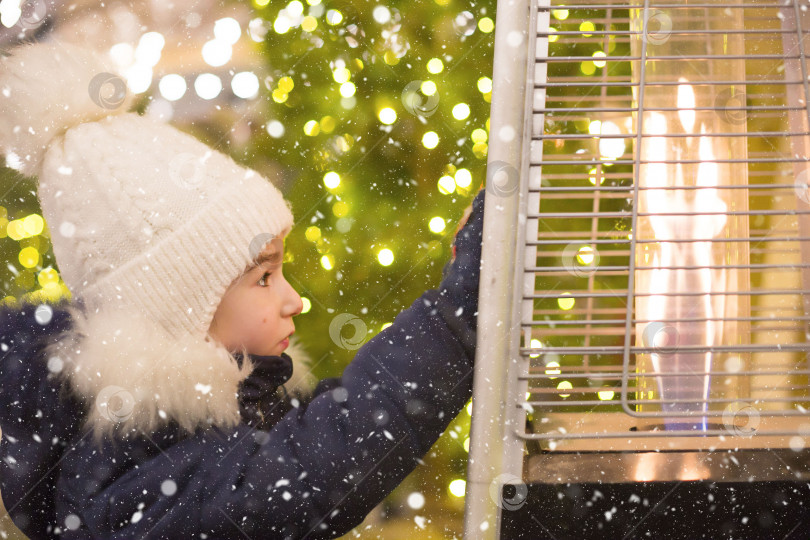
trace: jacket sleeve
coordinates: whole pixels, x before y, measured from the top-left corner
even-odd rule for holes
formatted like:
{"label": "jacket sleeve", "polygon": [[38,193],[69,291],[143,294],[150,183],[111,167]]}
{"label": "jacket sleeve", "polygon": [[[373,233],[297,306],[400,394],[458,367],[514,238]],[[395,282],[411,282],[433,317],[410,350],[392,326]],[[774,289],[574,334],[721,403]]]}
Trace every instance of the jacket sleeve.
{"label": "jacket sleeve", "polygon": [[35,317],[36,306],[26,304],[20,309],[7,306],[0,308],[0,428],[2,435],[0,442],[0,491],[7,510],[15,524],[30,538],[41,538],[54,520],[53,495],[58,463],[64,449],[78,429],[77,419],[84,413],[82,405],[73,399],[54,379],[52,371],[59,369],[59,364],[52,364],[50,368],[40,353],[48,336],[65,328],[68,321],[66,312],[55,306],[50,313],[42,311],[39,318]]}
{"label": "jacket sleeve", "polygon": [[[351,530],[412,471],[471,396],[474,352],[448,325],[446,317],[455,315],[451,306],[437,305],[448,301],[435,290],[428,290],[395,318],[393,323],[360,348],[336,385],[319,393],[312,401],[289,412],[270,431],[258,431],[242,424],[228,434],[216,428],[179,441],[122,475],[92,497],[83,497],[80,479],[70,478],[60,483],[64,503],[59,510],[63,521],[71,513],[81,528],[65,531],[64,538],[102,537],[107,538],[172,538],[176,537],[241,538],[335,538]],[[82,470],[81,463],[73,463],[71,470]],[[91,454],[78,452],[67,459]],[[165,489],[167,479],[174,488]]]}

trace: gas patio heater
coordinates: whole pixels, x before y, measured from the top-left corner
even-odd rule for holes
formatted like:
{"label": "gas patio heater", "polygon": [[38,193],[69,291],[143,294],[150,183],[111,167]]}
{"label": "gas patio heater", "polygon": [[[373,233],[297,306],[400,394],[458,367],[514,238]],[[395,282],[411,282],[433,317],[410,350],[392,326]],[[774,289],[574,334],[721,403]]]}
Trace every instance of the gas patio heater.
{"label": "gas patio heater", "polygon": [[800,538],[810,526],[810,409],[808,321],[810,317],[810,73],[806,55],[810,45],[808,4],[797,1],[698,1],[502,0],[498,2],[478,337],[464,538]]}

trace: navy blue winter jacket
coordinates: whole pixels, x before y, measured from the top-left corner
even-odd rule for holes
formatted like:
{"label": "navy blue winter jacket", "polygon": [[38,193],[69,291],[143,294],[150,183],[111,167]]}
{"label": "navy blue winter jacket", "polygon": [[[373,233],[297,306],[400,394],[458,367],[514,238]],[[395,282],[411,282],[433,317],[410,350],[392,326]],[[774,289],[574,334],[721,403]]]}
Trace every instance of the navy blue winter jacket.
{"label": "navy blue winter jacket", "polygon": [[41,354],[43,339],[71,323],[68,314],[56,306],[49,324],[36,323],[33,308],[0,311],[0,428],[0,493],[15,524],[31,538],[246,538],[335,538],[351,530],[410,473],[471,397],[484,195],[483,189],[475,200],[469,221],[456,238],[457,257],[445,266],[441,285],[424,293],[389,326],[360,348],[340,378],[321,380],[311,400],[298,404],[277,397],[276,388],[290,377],[290,356],[250,356],[257,367],[238,389],[242,423],[230,431],[214,427],[188,434],[171,422],[152,433],[123,441],[107,437],[99,449],[79,428],[84,406],[51,379],[46,359]]}

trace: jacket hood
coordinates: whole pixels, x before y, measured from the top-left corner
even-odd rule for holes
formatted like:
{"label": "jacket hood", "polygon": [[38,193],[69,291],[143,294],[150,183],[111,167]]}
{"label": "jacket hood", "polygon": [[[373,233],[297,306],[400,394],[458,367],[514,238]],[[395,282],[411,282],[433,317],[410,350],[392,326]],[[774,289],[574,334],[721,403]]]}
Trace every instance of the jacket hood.
{"label": "jacket hood", "polygon": [[[228,358],[213,348],[190,347],[185,351],[169,343],[128,315],[119,319],[86,318],[68,303],[42,305],[23,303],[20,307],[0,306],[0,491],[15,524],[30,538],[51,537],[55,522],[53,499],[59,464],[66,449],[84,430],[88,422],[96,422],[100,433],[117,425],[115,413],[132,429],[147,429],[180,418],[190,427],[197,418],[197,424],[209,425],[207,415],[214,406],[233,407],[242,421],[259,429],[270,429],[290,408],[279,391],[291,389],[303,397],[312,392],[310,359],[297,340],[292,340],[288,349],[293,355],[267,356],[249,355],[247,363],[240,352]],[[82,333],[94,330],[107,332],[97,339],[81,341]],[[238,390],[238,399],[228,400],[231,388]],[[200,364],[192,357],[194,353],[202,353]],[[165,354],[156,353],[163,345]],[[225,367],[216,361],[223,357]],[[117,394],[109,391],[118,386]],[[98,406],[105,399],[106,407]]]}
{"label": "jacket hood", "polygon": [[[103,435],[114,433],[125,438],[131,433],[152,432],[172,421],[188,433],[209,427],[232,428],[240,422],[239,389],[243,383],[263,359],[273,358],[231,353],[217,342],[189,337],[179,340],[172,338],[158,325],[133,311],[106,305],[92,312],[79,302],[65,306],[73,321],[68,329],[57,333],[44,350],[44,355],[52,365],[59,365],[58,376],[66,382],[70,392],[85,404],[87,412],[83,429],[92,429],[97,442]],[[308,359],[296,340],[295,354],[302,357],[298,362],[304,371],[309,371]],[[294,370],[290,356],[285,354],[290,361],[290,371],[279,384],[288,381]]]}

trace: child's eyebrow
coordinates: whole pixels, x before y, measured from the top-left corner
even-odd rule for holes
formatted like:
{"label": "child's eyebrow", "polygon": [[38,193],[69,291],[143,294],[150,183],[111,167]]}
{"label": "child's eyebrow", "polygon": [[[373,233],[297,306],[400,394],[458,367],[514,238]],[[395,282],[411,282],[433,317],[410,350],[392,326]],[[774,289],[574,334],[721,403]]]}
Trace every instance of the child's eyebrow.
{"label": "child's eyebrow", "polygon": [[277,261],[280,262],[282,258],[283,254],[278,252],[276,249],[271,252],[264,252],[260,254],[257,258],[254,263],[247,265],[243,273],[246,274],[257,268],[259,266],[267,262]]}

